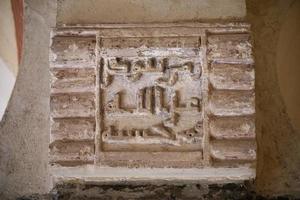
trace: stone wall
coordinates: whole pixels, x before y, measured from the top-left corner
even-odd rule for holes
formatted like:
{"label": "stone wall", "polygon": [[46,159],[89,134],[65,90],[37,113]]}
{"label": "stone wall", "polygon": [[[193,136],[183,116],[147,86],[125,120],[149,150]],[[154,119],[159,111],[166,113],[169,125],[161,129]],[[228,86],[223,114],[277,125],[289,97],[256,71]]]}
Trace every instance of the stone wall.
{"label": "stone wall", "polygon": [[50,102],[51,128],[50,146],[51,164],[62,166],[75,166],[94,164],[98,166],[131,167],[220,168],[235,168],[244,167],[255,168],[256,153],[254,117],[255,113],[254,90],[254,63],[248,23],[225,23],[221,24],[209,23],[179,23],[181,24],[121,25],[109,25],[100,27],[78,28],[66,27],[53,31],[50,56],[51,86]]}
{"label": "stone wall", "polygon": [[[48,165],[49,123],[49,66],[48,59],[49,35],[50,27],[55,27],[55,20],[56,6],[55,1],[25,0],[25,46],[23,59],[16,85],[5,116],[0,125],[0,199],[13,199],[18,196],[34,193],[47,193],[49,189]],[[276,61],[277,53],[277,43],[281,26],[284,21],[287,10],[295,1],[287,0],[247,0],[248,20],[253,24],[252,28],[255,43],[256,77],[256,99],[258,147],[258,158],[256,190],[263,195],[273,195],[288,194],[300,197],[299,173],[300,159],[299,131],[297,132],[290,121],[278,82]]]}

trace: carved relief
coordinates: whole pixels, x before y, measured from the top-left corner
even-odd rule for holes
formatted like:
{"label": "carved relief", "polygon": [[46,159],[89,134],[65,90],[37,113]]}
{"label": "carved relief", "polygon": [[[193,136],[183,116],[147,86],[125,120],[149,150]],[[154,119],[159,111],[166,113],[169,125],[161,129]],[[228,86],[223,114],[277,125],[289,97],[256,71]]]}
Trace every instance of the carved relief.
{"label": "carved relief", "polygon": [[256,155],[254,113],[255,115],[254,70],[248,24],[238,23],[221,25],[210,24],[190,26],[175,26],[169,25],[154,27],[126,27],[83,29],[66,28],[56,31],[52,40],[50,60],[51,88],[50,106],[51,112],[51,137],[50,152],[52,164],[64,166],[76,166],[86,164],[93,164],[103,166],[150,167],[228,167],[251,166],[255,163]]}
{"label": "carved relief", "polygon": [[207,47],[209,71],[209,94],[208,109],[209,117],[208,121],[210,134],[210,154],[213,166],[238,166],[255,161],[256,157],[254,114],[255,114],[254,89],[254,71],[251,47],[250,41],[250,37],[248,33],[230,34],[208,34]]}
{"label": "carved relief", "polygon": [[[201,68],[201,61],[197,54],[193,56],[183,54],[185,50],[189,51],[189,47],[176,48],[166,45],[166,48],[158,49],[150,46],[150,42],[142,38],[140,40],[149,45],[148,47],[142,46],[137,46],[124,56],[122,56],[122,49],[101,47],[100,51],[101,61],[100,88],[101,88],[103,112],[100,118],[102,122],[101,132],[103,151],[108,151],[112,149],[117,149],[118,145],[122,145],[122,151],[132,151],[131,145],[135,145],[134,151],[143,150],[147,144],[147,152],[156,151],[161,148],[161,151],[177,151],[193,149],[196,143],[200,152],[202,148],[202,139],[203,135],[202,124],[202,119]],[[126,47],[127,43],[125,41],[122,45]],[[173,52],[173,55],[169,55],[168,51]],[[198,39],[194,41],[198,44]],[[159,55],[155,52],[159,50]],[[151,144],[156,144],[152,148]],[[142,119],[141,123],[137,122]],[[146,56],[144,52],[148,52]]]}

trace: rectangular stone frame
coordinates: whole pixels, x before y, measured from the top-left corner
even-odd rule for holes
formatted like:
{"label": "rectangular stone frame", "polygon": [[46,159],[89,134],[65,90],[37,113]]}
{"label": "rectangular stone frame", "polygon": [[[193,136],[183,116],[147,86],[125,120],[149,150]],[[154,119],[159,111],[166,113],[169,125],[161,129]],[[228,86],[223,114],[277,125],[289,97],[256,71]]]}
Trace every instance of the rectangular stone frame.
{"label": "rectangular stone frame", "polygon": [[[231,168],[252,174],[255,167],[256,153],[254,116],[255,112],[254,95],[254,64],[251,45],[249,24],[243,23],[212,24],[196,23],[185,23],[183,24],[114,25],[99,25],[75,27],[63,27],[54,30],[52,34],[50,61],[50,68],[52,80],[51,87],[51,124],[50,162],[56,170],[72,167],[68,170],[75,170],[74,166],[90,165],[103,167],[110,166],[115,170],[119,167],[136,167],[140,168],[149,167],[198,168],[203,171],[208,169],[221,170]],[[189,152],[145,152],[141,151],[131,152],[106,152],[101,149],[101,116],[104,111],[101,107],[101,84],[100,75],[103,64],[101,49],[105,40],[133,38],[163,38],[199,38],[199,48],[202,71],[201,76],[202,110],[203,126],[202,150]],[[81,134],[82,130],[86,134]]]}

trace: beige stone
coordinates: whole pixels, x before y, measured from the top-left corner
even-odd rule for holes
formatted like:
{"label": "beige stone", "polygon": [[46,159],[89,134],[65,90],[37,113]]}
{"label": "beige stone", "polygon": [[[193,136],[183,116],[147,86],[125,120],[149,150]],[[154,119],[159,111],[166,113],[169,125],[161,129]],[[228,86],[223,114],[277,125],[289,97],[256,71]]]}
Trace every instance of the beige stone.
{"label": "beige stone", "polygon": [[253,168],[256,160],[255,130],[254,119],[255,110],[254,99],[254,73],[251,43],[249,35],[249,27],[246,23],[208,24],[188,23],[184,24],[116,25],[96,25],[92,27],[70,27],[58,28],[53,33],[50,58],[51,86],[51,139],[50,150],[51,164],[59,167],[78,166],[89,164],[97,166],[123,167],[190,168],[211,168],[244,167]]}
{"label": "beige stone", "polygon": [[190,21],[225,20],[242,20],[246,15],[246,5],[245,0],[164,0],[85,0],[58,0],[57,20],[58,26],[64,25],[89,24],[112,23],[132,23],[175,22]]}
{"label": "beige stone", "polygon": [[[254,48],[255,60],[256,135],[258,144],[257,161],[256,190],[261,195],[281,195],[285,194],[297,197],[299,196],[299,166],[300,134],[294,129],[299,122],[291,123],[290,119],[292,118],[286,110],[285,94],[283,90],[292,94],[296,94],[298,84],[293,80],[297,80],[298,74],[290,71],[290,62],[295,61],[289,57],[285,59],[280,58],[282,62],[278,62],[280,56],[284,55],[297,57],[298,51],[291,50],[287,51],[278,42],[280,32],[290,33],[297,30],[299,20],[286,12],[292,10],[298,14],[296,1],[290,0],[247,0],[247,10],[255,43]],[[0,125],[1,140],[0,144],[1,158],[0,171],[1,199],[14,199],[21,195],[33,193],[45,193],[49,190],[48,177],[47,157],[49,140],[49,86],[48,53],[49,27],[55,27],[56,1],[27,0],[25,14],[25,46],[23,59],[13,94],[7,112]],[[287,48],[290,43],[296,48],[300,46],[296,45],[294,36],[282,34],[280,41]],[[78,12],[68,9],[67,11],[71,18],[78,17]],[[61,171],[62,176],[66,174],[78,179],[72,171]],[[103,176],[111,176],[103,169],[96,172],[91,170],[92,174],[103,172]],[[279,89],[278,79],[287,85]],[[295,106],[290,111],[297,112],[299,107]],[[285,23],[289,19],[293,19],[293,24]],[[226,6],[221,2],[216,9]],[[279,67],[288,73],[276,71]],[[298,98],[290,98],[296,103]],[[120,180],[127,176],[126,171]],[[156,178],[162,179],[161,173]],[[161,15],[159,21],[165,19]],[[189,8],[183,11],[189,13]],[[177,12],[172,12],[173,17]],[[162,173],[167,173],[169,168]],[[107,5],[112,1],[106,1]],[[142,24],[144,19],[140,18]],[[232,120],[237,121],[233,116]],[[181,1],[172,1],[176,3]]]}

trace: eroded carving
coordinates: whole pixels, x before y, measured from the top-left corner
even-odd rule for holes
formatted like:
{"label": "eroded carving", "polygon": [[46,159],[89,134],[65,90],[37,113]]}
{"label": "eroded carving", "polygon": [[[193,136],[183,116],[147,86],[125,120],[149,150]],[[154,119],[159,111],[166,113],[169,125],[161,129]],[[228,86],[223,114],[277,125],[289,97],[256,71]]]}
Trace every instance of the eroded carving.
{"label": "eroded carving", "polygon": [[225,25],[177,26],[161,25],[157,27],[131,28],[116,28],[74,29],[66,28],[55,33],[52,41],[50,58],[51,90],[50,104],[51,112],[51,142],[50,147],[51,163],[67,166],[90,164],[109,166],[160,167],[220,167],[252,166],[255,161],[255,123],[254,69],[248,25],[238,23]]}
{"label": "eroded carving", "polygon": [[[103,113],[102,142],[117,146],[123,144],[122,148],[126,150],[125,144],[135,144],[137,152],[140,144],[154,144],[161,145],[162,149],[166,144],[176,146],[176,151],[188,148],[188,145],[197,143],[200,149],[202,148],[202,131],[199,130],[202,125],[202,117],[201,71],[201,62],[199,57],[189,55],[189,49],[185,55],[185,49],[171,48],[159,49],[148,47],[138,46],[134,49],[130,49],[126,56],[122,56],[123,52],[117,48],[107,48],[102,50],[101,59],[103,60],[101,68],[101,85],[103,96],[103,104],[105,113]],[[150,152],[152,146],[148,146]],[[196,123],[198,128],[195,129]]]}

